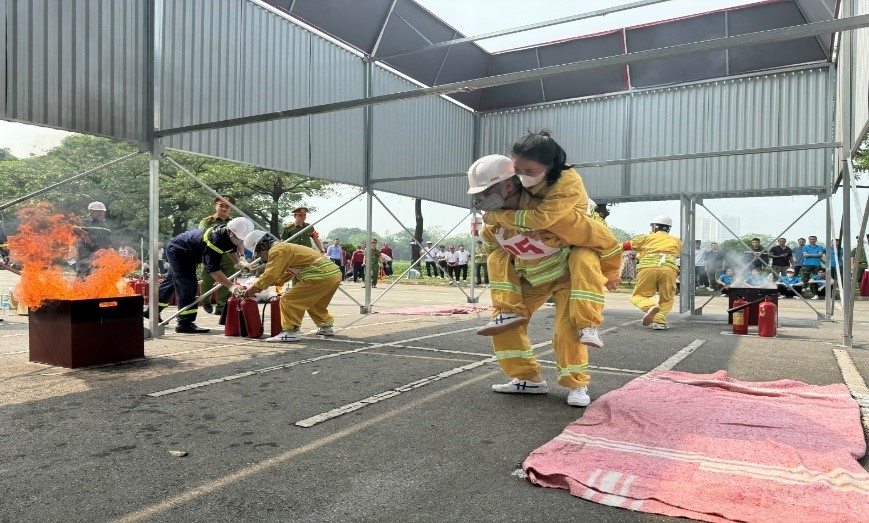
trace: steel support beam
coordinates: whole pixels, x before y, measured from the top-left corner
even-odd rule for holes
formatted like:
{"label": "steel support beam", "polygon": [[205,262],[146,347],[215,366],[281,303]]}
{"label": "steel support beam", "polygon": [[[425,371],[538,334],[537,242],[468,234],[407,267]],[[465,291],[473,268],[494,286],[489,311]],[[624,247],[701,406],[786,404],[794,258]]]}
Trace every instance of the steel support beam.
{"label": "steel support beam", "polygon": [[299,108],[159,130],[154,133],[159,137],[197,131],[209,130],[331,112],[459,92],[468,92],[479,89],[506,85],[564,74],[651,61],[672,57],[743,46],[787,41],[840,31],[847,31],[869,26],[869,14],[852,17],[716,39],[705,41],[571,63],[459,82],[378,96],[367,96],[363,98]]}

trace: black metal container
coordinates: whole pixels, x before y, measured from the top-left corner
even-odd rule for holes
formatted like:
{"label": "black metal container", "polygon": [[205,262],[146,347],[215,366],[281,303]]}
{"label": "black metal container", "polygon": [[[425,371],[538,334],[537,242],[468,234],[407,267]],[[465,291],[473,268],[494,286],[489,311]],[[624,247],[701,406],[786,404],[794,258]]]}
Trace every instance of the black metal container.
{"label": "black metal container", "polygon": [[[733,308],[735,299],[740,296],[747,302],[753,302],[767,298],[778,307],[778,302],[779,292],[777,288],[735,288],[731,287],[729,295],[729,308]],[[758,325],[759,309],[760,302],[749,306],[745,311],[745,316],[747,320],[747,325]],[[732,313],[728,315],[728,323],[732,324]]]}
{"label": "black metal container", "polygon": [[143,296],[118,297],[75,300],[51,300],[38,309],[29,309],[29,361],[71,368],[111,363],[144,357],[144,331],[142,322]]}

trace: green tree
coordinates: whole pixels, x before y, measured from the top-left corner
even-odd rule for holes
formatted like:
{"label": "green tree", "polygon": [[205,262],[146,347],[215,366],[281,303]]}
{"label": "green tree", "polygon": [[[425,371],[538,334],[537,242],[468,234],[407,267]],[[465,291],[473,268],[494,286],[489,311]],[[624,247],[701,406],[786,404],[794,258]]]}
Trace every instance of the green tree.
{"label": "green tree", "polygon": [[[0,216],[9,216],[22,207],[41,201],[50,201],[58,212],[84,215],[88,203],[96,200],[103,201],[109,209],[107,216],[113,222],[113,233],[125,237],[124,242],[131,245],[147,234],[149,215],[149,163],[146,155],[137,155],[123,162],[101,170],[18,204],[3,212]],[[282,215],[286,215],[307,196],[328,194],[330,186],[328,182],[226,161],[173,152],[171,157],[198,178],[222,194],[230,194],[237,199],[239,208],[277,235],[280,231]],[[113,160],[138,151],[137,144],[84,135],[71,135],[46,154],[18,160],[6,151],[0,154],[0,202],[4,202],[33,192]],[[169,162],[161,162],[160,197],[160,235],[166,238],[195,227],[203,217],[213,213],[213,198],[210,192]]]}
{"label": "green tree", "polygon": [[619,228],[611,227],[611,229],[614,235],[619,242],[623,242],[631,239],[634,235],[631,234]]}
{"label": "green tree", "polygon": [[719,246],[721,251],[728,252],[737,252],[742,253],[747,251],[746,245],[751,246],[751,238],[759,238],[761,245],[765,248],[775,243],[775,238],[767,234],[749,233],[740,237],[745,244],[745,245],[736,239],[732,239],[721,242]]}
{"label": "green tree", "polygon": [[869,171],[869,136],[866,137],[854,158],[854,165],[859,177],[859,173]]}
{"label": "green tree", "polygon": [[[237,201],[236,205],[260,224],[266,224],[272,234],[279,235],[285,220],[281,218],[290,216],[292,209],[304,204],[305,196],[326,196],[332,192],[332,186],[329,182],[306,177],[300,175],[266,169],[259,167],[173,152],[171,157],[219,193],[233,196]],[[213,208],[213,199],[208,198],[209,208]]]}

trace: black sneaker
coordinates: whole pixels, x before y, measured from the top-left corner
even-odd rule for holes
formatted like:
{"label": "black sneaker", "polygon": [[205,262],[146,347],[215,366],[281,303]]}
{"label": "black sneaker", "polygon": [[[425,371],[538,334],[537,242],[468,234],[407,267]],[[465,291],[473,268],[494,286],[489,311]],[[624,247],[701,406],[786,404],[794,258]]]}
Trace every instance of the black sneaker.
{"label": "black sneaker", "polygon": [[[143,317],[146,319],[148,319],[150,310],[149,308],[145,308],[143,312]],[[160,315],[158,315],[158,322],[162,323],[163,321],[162,316]]]}
{"label": "black sneaker", "polygon": [[201,333],[209,333],[211,329],[198,327],[196,324],[191,322],[192,323],[186,323],[178,324],[175,328],[175,333],[192,333],[196,334]]}
{"label": "black sneaker", "polygon": [[203,310],[207,313],[211,314],[212,313],[214,309],[209,296],[202,304]]}

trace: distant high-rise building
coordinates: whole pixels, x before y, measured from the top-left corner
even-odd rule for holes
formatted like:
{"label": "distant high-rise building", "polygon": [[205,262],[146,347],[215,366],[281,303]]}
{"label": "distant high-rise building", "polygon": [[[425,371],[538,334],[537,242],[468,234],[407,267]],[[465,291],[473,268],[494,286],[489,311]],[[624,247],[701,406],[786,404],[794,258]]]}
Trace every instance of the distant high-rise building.
{"label": "distant high-rise building", "polygon": [[[716,242],[720,243],[735,238],[728,230],[728,228],[738,236],[740,233],[740,218],[732,216],[723,215],[719,216],[720,222],[713,217],[700,217],[697,224],[697,238],[701,240],[705,245],[711,242]],[[728,224],[726,229],[721,222]]]}

